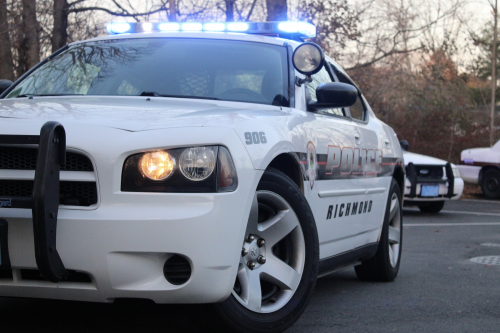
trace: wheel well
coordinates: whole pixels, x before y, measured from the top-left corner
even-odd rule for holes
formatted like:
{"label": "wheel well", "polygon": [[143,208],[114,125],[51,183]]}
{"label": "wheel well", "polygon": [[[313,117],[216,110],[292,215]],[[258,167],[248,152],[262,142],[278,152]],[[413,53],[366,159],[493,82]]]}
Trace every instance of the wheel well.
{"label": "wheel well", "polygon": [[405,190],[405,176],[403,168],[401,166],[397,166],[394,171],[393,176],[394,180],[395,179],[399,186],[399,187],[403,197],[404,196]]}
{"label": "wheel well", "polygon": [[496,166],[484,166],[480,171],[478,179],[478,184],[481,185],[483,180],[482,177],[483,179],[484,172],[485,174],[488,170],[495,169],[498,171],[500,171],[500,168]]}
{"label": "wheel well", "polygon": [[290,154],[284,153],[275,157],[268,166],[273,168],[279,170],[284,173],[294,181],[303,193],[303,177],[302,173],[301,168],[296,158]]}

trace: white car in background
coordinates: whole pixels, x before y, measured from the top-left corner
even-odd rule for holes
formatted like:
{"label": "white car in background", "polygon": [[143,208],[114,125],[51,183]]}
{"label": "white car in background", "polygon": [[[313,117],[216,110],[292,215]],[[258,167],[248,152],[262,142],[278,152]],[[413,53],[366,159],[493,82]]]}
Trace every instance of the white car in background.
{"label": "white car in background", "polygon": [[405,163],[406,173],[405,196],[404,206],[417,206],[422,212],[431,213],[437,213],[443,209],[446,200],[459,200],[462,194],[464,186],[464,182],[456,165],[440,159],[424,155],[408,152],[408,142],[403,140],[401,143]]}
{"label": "white car in background", "polygon": [[460,174],[462,175],[465,182],[480,185],[484,196],[491,199],[496,199],[500,198],[500,140],[490,148],[477,148],[464,150],[461,154],[461,165],[459,165]]}

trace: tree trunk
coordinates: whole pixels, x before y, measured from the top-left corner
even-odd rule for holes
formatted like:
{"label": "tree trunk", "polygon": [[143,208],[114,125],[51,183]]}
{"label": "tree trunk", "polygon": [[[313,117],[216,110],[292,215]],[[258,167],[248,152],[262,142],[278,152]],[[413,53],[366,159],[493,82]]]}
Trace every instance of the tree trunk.
{"label": "tree trunk", "polygon": [[496,88],[496,63],[497,57],[496,53],[497,43],[498,21],[498,2],[499,1],[495,0],[495,5],[493,9],[494,15],[494,32],[493,36],[492,59],[492,88],[491,103],[490,126],[490,146],[493,146],[494,142],[494,128],[495,106],[496,102],[495,98]]}
{"label": "tree trunk", "polygon": [[54,0],[53,9],[53,16],[54,24],[52,32],[52,52],[56,51],[67,44],[68,35],[67,30],[68,26],[68,22],[69,8],[67,0]]}
{"label": "tree trunk", "polygon": [[287,1],[285,0],[266,0],[267,10],[267,21],[286,21],[287,19]]}
{"label": "tree trunk", "polygon": [[40,50],[39,31],[38,22],[36,16],[36,0],[22,0],[22,39],[19,50],[19,71],[18,75],[20,76],[40,61]]}
{"label": "tree trunk", "polygon": [[11,42],[9,32],[7,17],[7,4],[6,0],[0,0],[0,79],[7,79],[13,81],[14,79],[13,62],[12,55]]}
{"label": "tree trunk", "polygon": [[168,20],[172,22],[173,22],[177,21],[176,16],[177,11],[176,8],[175,0],[169,0],[169,7]]}
{"label": "tree trunk", "polygon": [[229,22],[233,22],[234,20],[234,5],[236,0],[225,0],[226,8],[226,21]]}

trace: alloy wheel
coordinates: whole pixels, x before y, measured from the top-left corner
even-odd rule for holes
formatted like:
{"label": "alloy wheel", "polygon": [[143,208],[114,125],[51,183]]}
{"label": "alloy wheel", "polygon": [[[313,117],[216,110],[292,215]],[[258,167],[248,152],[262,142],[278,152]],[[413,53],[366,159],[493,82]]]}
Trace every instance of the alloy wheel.
{"label": "alloy wheel", "polygon": [[243,243],[236,282],[232,293],[239,303],[251,311],[259,313],[270,313],[278,310],[287,304],[299,286],[303,274],[305,258],[305,245],[304,236],[297,216],[285,199],[275,193],[267,191],[257,191],[253,199],[252,206],[248,222],[245,239]]}
{"label": "alloy wheel", "polygon": [[391,263],[392,267],[396,267],[399,258],[400,252],[401,230],[401,212],[399,200],[397,194],[393,192],[390,203],[389,226],[388,239],[389,237],[389,245],[388,247],[390,263]]}

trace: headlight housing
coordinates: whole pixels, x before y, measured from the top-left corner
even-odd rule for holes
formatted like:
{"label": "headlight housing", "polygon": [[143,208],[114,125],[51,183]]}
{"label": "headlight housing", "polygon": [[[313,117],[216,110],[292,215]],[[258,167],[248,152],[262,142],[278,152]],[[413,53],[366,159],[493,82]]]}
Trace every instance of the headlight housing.
{"label": "headlight housing", "polygon": [[452,170],[454,178],[461,178],[460,173],[458,169],[459,168],[452,168]]}
{"label": "headlight housing", "polygon": [[185,193],[210,193],[235,191],[238,182],[235,167],[229,151],[224,146],[202,146],[198,147],[150,151],[129,156],[125,161],[122,174],[121,190],[125,192],[162,192]]}

